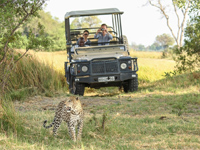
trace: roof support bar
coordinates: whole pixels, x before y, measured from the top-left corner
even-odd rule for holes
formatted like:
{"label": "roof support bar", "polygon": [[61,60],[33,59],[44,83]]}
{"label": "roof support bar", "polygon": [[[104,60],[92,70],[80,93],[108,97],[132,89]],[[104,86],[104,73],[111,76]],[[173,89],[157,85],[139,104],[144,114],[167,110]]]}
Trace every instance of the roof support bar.
{"label": "roof support bar", "polygon": [[[119,23],[120,25],[121,37],[120,37],[122,41],[123,37],[122,28],[121,18],[121,14],[119,16],[119,20],[120,22]],[[123,40],[122,43],[119,44],[123,44]]]}
{"label": "roof support bar", "polygon": [[66,38],[67,42],[66,40],[67,49],[67,53],[68,52],[70,57],[69,58],[70,63],[71,61],[71,43],[70,30],[70,22],[69,18],[67,19],[65,19],[65,26]]}
{"label": "roof support bar", "polygon": [[114,15],[115,17],[115,24],[116,30],[115,28],[116,34],[116,36],[118,36],[118,32],[117,19],[116,14]]}

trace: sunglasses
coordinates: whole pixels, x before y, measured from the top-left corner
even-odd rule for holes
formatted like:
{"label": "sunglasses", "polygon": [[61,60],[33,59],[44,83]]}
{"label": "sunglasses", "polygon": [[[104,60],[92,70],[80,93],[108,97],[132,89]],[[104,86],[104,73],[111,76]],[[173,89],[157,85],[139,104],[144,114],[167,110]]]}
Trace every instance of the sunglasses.
{"label": "sunglasses", "polygon": [[85,34],[83,35],[87,35],[89,34]]}

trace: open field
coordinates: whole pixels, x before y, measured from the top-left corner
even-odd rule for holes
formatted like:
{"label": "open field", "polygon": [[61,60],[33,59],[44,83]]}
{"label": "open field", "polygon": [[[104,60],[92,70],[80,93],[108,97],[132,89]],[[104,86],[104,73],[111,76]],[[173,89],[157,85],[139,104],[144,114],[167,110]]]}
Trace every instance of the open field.
{"label": "open field", "polygon": [[[47,119],[49,124],[53,119],[56,107],[58,103],[71,95],[68,93],[64,93],[58,96],[50,97],[37,96],[31,97],[23,101],[15,101],[13,107],[8,103],[7,107],[11,107],[4,113],[8,116],[7,122],[14,124],[15,128],[11,128],[6,132],[0,132],[0,149],[34,149],[38,150],[71,149],[99,150],[106,149],[168,149],[200,149],[200,76],[200,72],[196,72],[191,74],[187,74],[166,78],[162,76],[167,71],[173,70],[175,63],[171,60],[138,57],[139,67],[139,88],[137,92],[124,94],[116,88],[103,88],[99,90],[87,89],[85,96],[80,98],[84,106],[85,115],[82,141],[75,143],[70,140],[68,135],[66,123],[62,123],[61,128],[59,129],[57,138],[52,136],[52,128],[48,129],[43,128],[43,121]],[[66,58],[65,52],[58,52],[52,53],[40,52],[34,55],[42,60],[50,62],[54,67],[54,61],[58,62],[54,69],[61,68]],[[102,115],[106,116],[105,128],[102,128]],[[9,117],[15,107],[15,111],[13,112],[15,117]],[[1,123],[1,128],[5,128],[6,123]]]}
{"label": "open field", "polygon": [[158,52],[152,51],[153,52],[147,51],[138,51],[130,50],[130,54],[132,57],[145,58],[160,59],[162,58],[162,52]]}
{"label": "open field", "polygon": [[[138,73],[139,77],[139,81],[151,82],[154,81],[165,78],[162,76],[166,74],[163,72],[171,71],[174,69],[175,63],[173,60],[164,59],[160,59],[162,55],[162,53],[160,52],[145,52],[131,51],[131,56],[133,57],[137,57],[138,59],[139,71]],[[48,64],[54,68],[54,69],[59,71],[63,73],[64,75],[64,62],[67,61],[67,56],[66,51],[52,52],[35,52],[30,50],[28,53],[36,57],[39,61],[44,62]],[[20,50],[23,51],[25,50]]]}

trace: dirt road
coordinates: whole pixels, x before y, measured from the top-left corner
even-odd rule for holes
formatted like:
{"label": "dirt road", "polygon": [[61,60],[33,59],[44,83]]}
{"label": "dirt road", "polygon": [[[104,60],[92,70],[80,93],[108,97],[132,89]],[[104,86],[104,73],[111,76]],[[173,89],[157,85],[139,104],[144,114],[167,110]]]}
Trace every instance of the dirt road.
{"label": "dirt road", "polygon": [[[55,110],[59,102],[64,100],[69,97],[68,96],[52,97],[35,96],[29,98],[24,101],[17,101],[14,103],[15,107],[16,110],[19,111],[24,112],[33,110],[36,111],[51,110]],[[99,95],[101,96],[95,96],[79,97],[83,105],[85,111],[87,111],[84,113],[89,113],[91,109],[92,108],[98,106],[99,106],[122,103],[126,103],[127,102],[122,100],[129,97],[132,97],[130,96],[120,96],[116,94],[116,95],[110,97],[106,95],[105,96]]]}

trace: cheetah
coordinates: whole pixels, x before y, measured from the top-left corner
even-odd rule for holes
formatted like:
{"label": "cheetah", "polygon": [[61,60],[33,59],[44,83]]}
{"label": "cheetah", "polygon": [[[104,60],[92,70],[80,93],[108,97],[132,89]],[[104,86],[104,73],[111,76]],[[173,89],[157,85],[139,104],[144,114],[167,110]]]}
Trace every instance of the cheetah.
{"label": "cheetah", "polygon": [[[46,126],[47,120],[45,120],[43,124],[44,128],[49,128],[53,126],[54,126],[53,131],[55,137],[57,135],[57,131],[61,124],[62,120],[66,122],[68,126],[68,130],[70,137],[73,141],[80,140],[81,140],[82,131],[83,127],[83,121],[84,115],[82,106],[80,101],[78,97],[69,97],[69,99],[64,101],[61,101],[58,105],[53,122],[48,126]],[[77,137],[76,138],[76,125],[77,127],[77,132],[78,130]]]}

